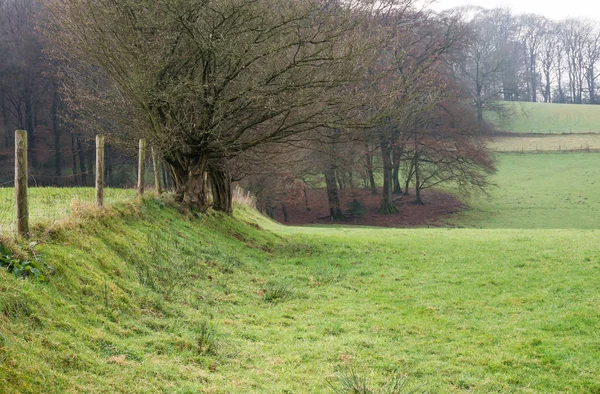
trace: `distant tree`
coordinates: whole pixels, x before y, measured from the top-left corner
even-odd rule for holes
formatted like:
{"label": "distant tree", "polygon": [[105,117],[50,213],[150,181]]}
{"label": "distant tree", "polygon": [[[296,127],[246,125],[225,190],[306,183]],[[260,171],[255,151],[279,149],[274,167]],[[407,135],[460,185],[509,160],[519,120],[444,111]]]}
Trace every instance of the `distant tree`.
{"label": "distant tree", "polygon": [[525,14],[518,17],[517,22],[520,26],[520,35],[519,39],[522,44],[524,52],[525,75],[527,94],[527,101],[537,102],[538,84],[539,79],[538,66],[541,49],[544,41],[544,37],[547,33],[548,29],[548,20],[542,16],[534,14]]}
{"label": "distant tree", "polygon": [[[456,76],[469,90],[475,107],[478,121],[483,124],[484,119],[483,115],[485,111],[494,111],[500,115],[504,114],[505,107],[497,102],[500,98],[513,99],[516,95],[518,90],[513,71],[509,78],[511,67],[515,69],[514,65],[512,45],[508,41],[507,35],[510,29],[509,23],[510,18],[504,10],[496,10],[486,11],[479,9],[472,18],[466,21],[470,26],[472,34],[467,46],[461,54],[454,59],[454,68]],[[466,15],[464,9],[454,11],[460,15]]]}

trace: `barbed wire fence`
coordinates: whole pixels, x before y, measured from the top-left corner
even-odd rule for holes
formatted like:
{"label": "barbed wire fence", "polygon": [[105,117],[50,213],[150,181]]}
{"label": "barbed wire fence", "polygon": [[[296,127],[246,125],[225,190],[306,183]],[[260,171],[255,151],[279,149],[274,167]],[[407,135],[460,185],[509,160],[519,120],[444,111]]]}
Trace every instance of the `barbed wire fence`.
{"label": "barbed wire fence", "polygon": [[[19,164],[19,135],[16,131],[15,150],[12,154],[0,153],[0,236],[29,235],[29,228],[21,229],[20,224],[24,218],[33,225],[53,223],[68,217],[85,206],[98,205],[104,206],[132,199],[143,192],[143,185],[155,186],[155,181],[163,182],[162,187],[168,186],[170,181],[164,168],[159,161],[145,155],[137,160],[139,155],[128,155],[104,145],[102,137],[102,150],[98,146],[93,150],[88,145],[86,151],[70,149],[27,149],[26,145],[27,137],[24,131],[20,138],[25,140],[24,158],[26,173],[25,179],[26,193],[26,219],[17,214],[19,205],[24,203],[18,199],[19,178],[18,174]],[[54,168],[33,168],[26,158],[32,154],[57,155],[61,158],[61,165]],[[136,168],[141,164],[149,170],[140,172],[143,179],[138,180]],[[70,155],[73,162],[70,168],[64,166],[65,159]],[[101,202],[98,201],[99,195],[98,187],[101,187]],[[105,149],[110,152],[105,158]],[[101,164],[100,174],[96,169]],[[102,153],[101,161],[97,158]],[[142,185],[141,192],[138,185]]]}

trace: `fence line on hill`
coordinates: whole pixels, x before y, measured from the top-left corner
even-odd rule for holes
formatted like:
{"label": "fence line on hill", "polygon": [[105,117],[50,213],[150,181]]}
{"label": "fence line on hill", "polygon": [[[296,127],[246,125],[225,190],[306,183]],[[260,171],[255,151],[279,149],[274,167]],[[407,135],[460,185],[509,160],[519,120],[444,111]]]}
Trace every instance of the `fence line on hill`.
{"label": "fence line on hill", "polygon": [[[133,198],[137,192],[133,189],[119,188],[105,188],[105,151],[104,137],[100,135],[96,136],[96,159],[93,168],[77,173],[44,177],[45,180],[71,178],[76,179],[83,176],[95,174],[94,187],[70,187],[49,189],[44,187],[37,187],[36,178],[31,176],[28,161],[28,151],[32,151],[27,146],[27,132],[23,130],[16,130],[15,135],[14,179],[0,183],[0,235],[6,236],[17,235],[27,237],[30,232],[30,219],[35,222],[60,220],[79,210],[82,205],[95,205],[99,207],[128,198]],[[142,196],[145,190],[146,146],[145,140],[140,140],[138,156],[137,195]],[[153,149],[152,160],[154,186],[159,193],[162,191],[161,178],[161,165]],[[166,179],[163,168],[163,183]],[[35,151],[44,151],[35,147]],[[72,149],[63,151],[72,153]]]}

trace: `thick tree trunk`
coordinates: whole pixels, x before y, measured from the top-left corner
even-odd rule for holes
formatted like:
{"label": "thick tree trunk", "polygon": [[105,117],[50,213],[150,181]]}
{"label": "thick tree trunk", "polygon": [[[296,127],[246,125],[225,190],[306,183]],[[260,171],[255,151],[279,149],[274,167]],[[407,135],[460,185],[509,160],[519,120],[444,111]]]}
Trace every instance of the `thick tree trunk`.
{"label": "thick tree trunk", "polygon": [[221,159],[208,162],[208,176],[211,186],[213,198],[213,209],[217,211],[221,211],[229,214],[233,212],[232,197],[233,199],[232,188],[232,181],[227,166],[226,160]]}
{"label": "thick tree trunk", "polygon": [[309,204],[307,192],[306,187],[304,187],[303,190],[305,206],[306,211],[310,211],[311,209]]}
{"label": "thick tree trunk", "polygon": [[288,212],[285,205],[282,202],[281,206],[284,217],[284,222],[288,222],[289,221]]}
{"label": "thick tree trunk", "polygon": [[165,160],[169,167],[172,176],[175,199],[183,208],[201,212],[205,212],[208,208],[206,184],[205,179],[205,173],[207,169],[207,161],[205,157],[191,159],[187,158],[179,159],[171,157],[166,157]]}
{"label": "thick tree trunk", "polygon": [[399,212],[393,202],[393,173],[392,150],[388,143],[382,142],[381,145],[381,152],[382,156],[384,181],[383,186],[383,197],[380,209],[380,214],[394,214]]}
{"label": "thick tree trunk", "polygon": [[324,172],[326,183],[327,192],[330,215],[333,220],[339,220],[343,219],[343,215],[340,201],[338,188],[335,175],[335,166],[330,164]]}
{"label": "thick tree trunk", "polygon": [[401,189],[399,177],[400,173],[400,161],[401,153],[400,148],[396,147],[393,150],[393,175],[392,173],[393,181],[393,194],[402,194],[402,189]]}

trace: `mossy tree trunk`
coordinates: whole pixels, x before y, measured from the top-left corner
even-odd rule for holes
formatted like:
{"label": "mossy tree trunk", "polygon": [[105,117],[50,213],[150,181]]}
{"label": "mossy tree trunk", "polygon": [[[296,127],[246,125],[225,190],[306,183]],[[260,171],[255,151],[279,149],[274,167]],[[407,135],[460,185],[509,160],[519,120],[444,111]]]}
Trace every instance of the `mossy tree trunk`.
{"label": "mossy tree trunk", "polygon": [[213,199],[213,203],[212,207],[217,211],[221,211],[229,214],[233,212],[232,197],[233,199],[232,188],[232,181],[227,166],[226,159],[210,160],[208,166],[208,176],[211,187]]}
{"label": "mossy tree trunk", "polygon": [[401,189],[399,177],[400,173],[401,153],[401,149],[398,147],[394,147],[393,152],[393,174],[392,174],[394,186],[393,187],[393,194],[402,194],[402,189]]}
{"label": "mossy tree trunk", "polygon": [[179,158],[166,156],[165,160],[168,165],[171,172],[173,183],[173,187],[176,201],[181,204],[183,208],[201,212],[205,212],[208,208],[206,184],[204,175],[207,169],[207,160],[205,156],[201,156],[190,158]]}

